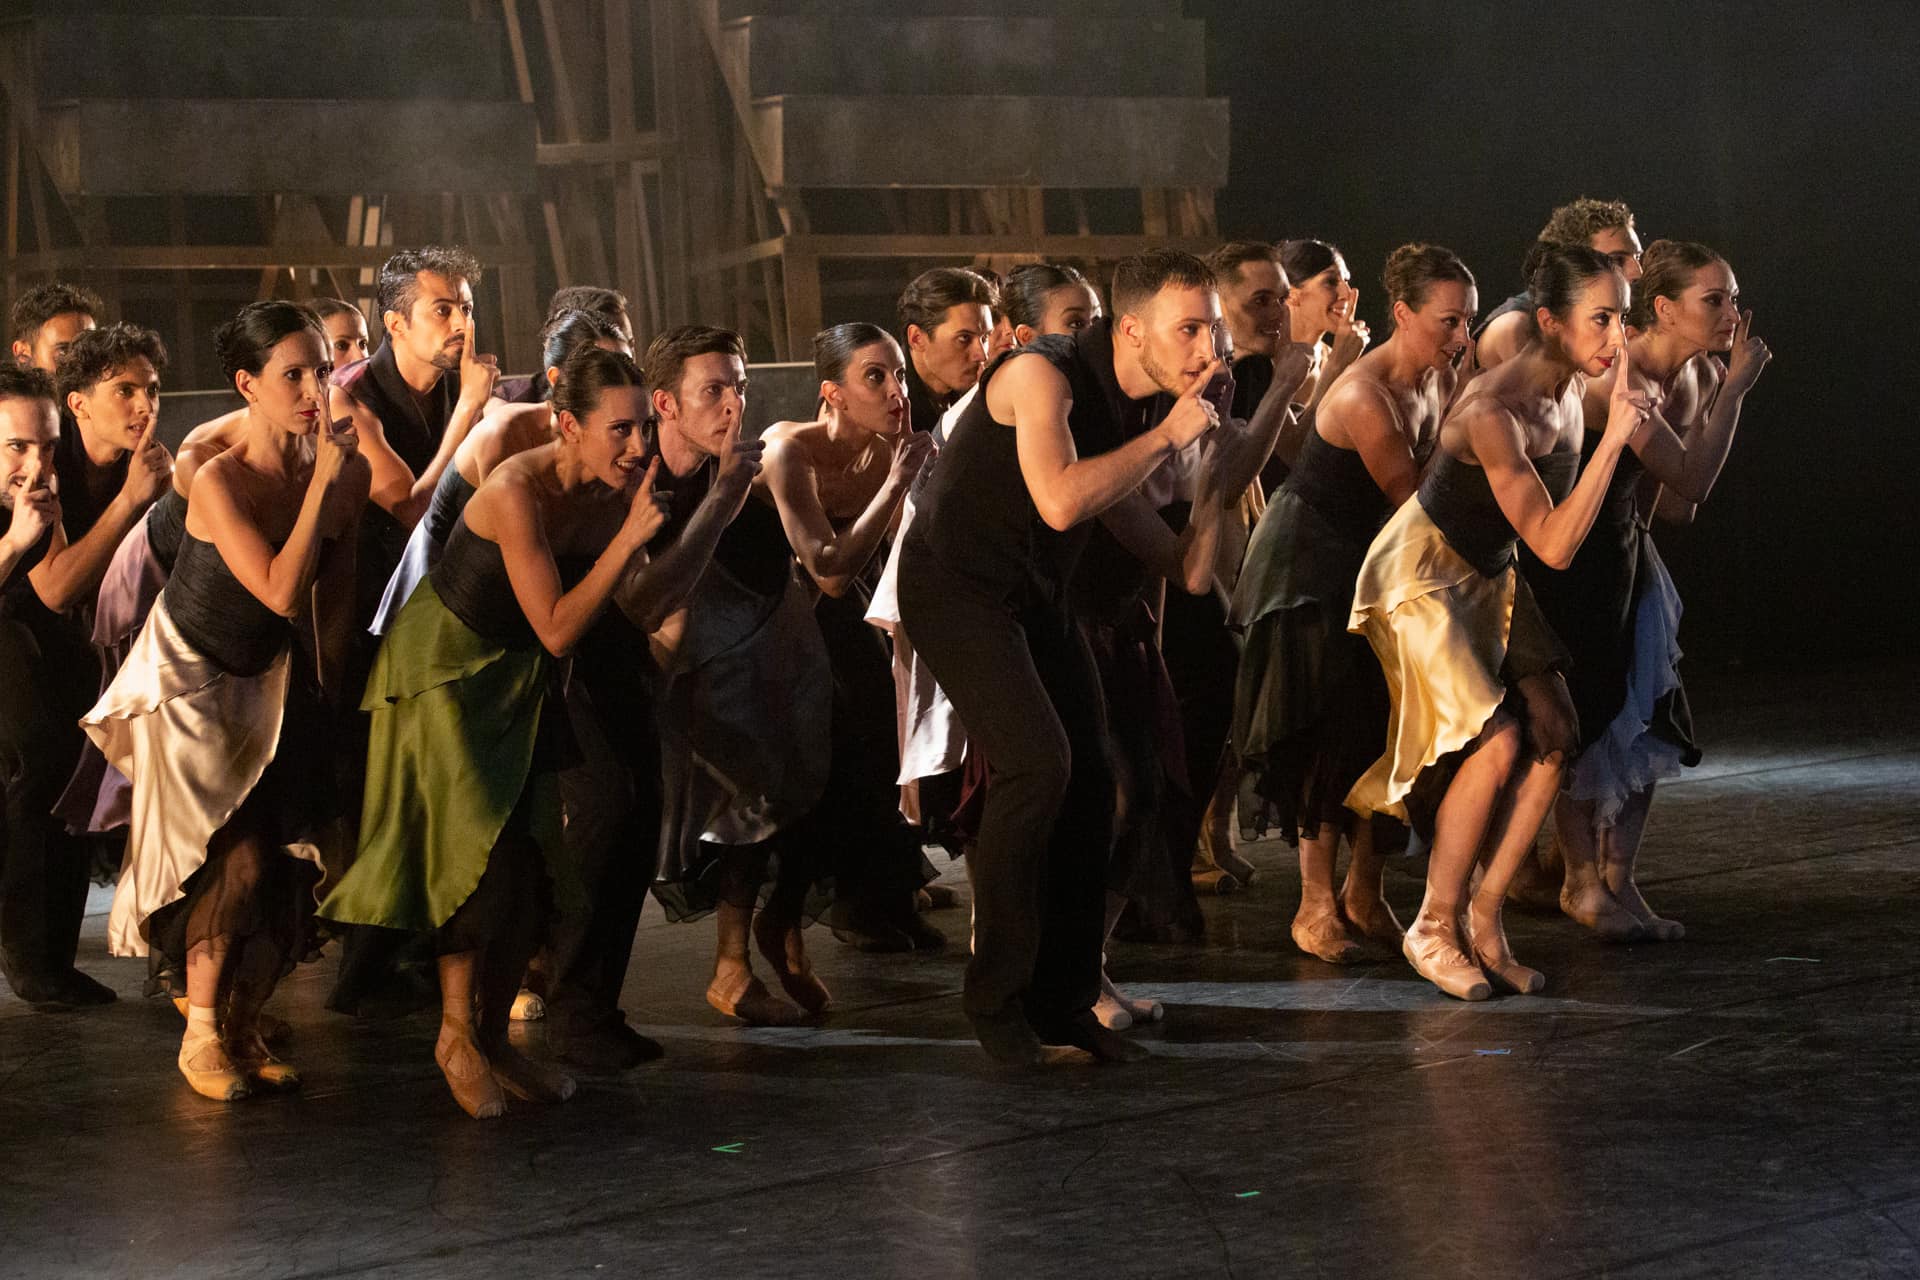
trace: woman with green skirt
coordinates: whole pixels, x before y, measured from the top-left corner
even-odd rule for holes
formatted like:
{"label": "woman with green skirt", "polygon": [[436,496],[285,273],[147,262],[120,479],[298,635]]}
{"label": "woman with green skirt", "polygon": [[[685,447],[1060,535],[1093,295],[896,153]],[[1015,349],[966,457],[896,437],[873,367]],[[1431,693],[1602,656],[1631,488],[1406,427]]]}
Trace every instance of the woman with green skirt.
{"label": "woman with green skirt", "polygon": [[433,933],[444,1011],[435,1056],[457,1102],[476,1119],[500,1115],[508,1095],[527,1101],[561,1102],[574,1092],[573,1079],[516,1051],[507,1040],[509,1009],[550,910],[579,892],[564,858],[557,777],[568,739],[554,671],[611,600],[643,610],[645,543],[664,524],[664,494],[656,496],[643,376],[628,356],[589,345],[568,356],[553,394],[557,439],[505,461],[491,473],[456,521],[440,560],[409,598],[386,635],[362,700],[372,719],[359,857],[319,911],[325,920]]}

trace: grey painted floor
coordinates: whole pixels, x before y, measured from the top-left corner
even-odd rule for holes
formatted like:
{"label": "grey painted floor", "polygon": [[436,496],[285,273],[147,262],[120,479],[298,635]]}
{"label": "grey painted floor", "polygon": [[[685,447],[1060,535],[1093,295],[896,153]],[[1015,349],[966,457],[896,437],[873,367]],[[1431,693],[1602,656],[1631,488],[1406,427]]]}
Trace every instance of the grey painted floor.
{"label": "grey painted floor", "polygon": [[[1696,672],[1693,691],[1709,762],[1661,794],[1643,863],[1650,898],[1690,926],[1682,944],[1602,947],[1559,918],[1513,916],[1516,951],[1550,975],[1545,994],[1468,1007],[1441,998],[1397,962],[1340,970],[1297,955],[1285,937],[1297,882],[1279,843],[1246,850],[1264,873],[1248,893],[1209,901],[1205,947],[1115,947],[1115,976],[1170,1006],[1144,1065],[1003,1073],[969,1042],[957,1003],[960,956],[856,957],[820,929],[811,940],[840,1010],[819,1029],[749,1031],[727,1025],[702,1002],[711,925],[669,926],[650,912],[627,985],[629,1011],[668,1046],[668,1058],[622,1077],[591,1078],[573,1103],[479,1125],[455,1111],[431,1063],[432,1016],[358,1024],[321,1010],[331,963],[301,970],[275,998],[309,1085],[301,1096],[221,1107],[190,1094],[172,1066],[180,1026],[170,1006],[138,999],[144,964],[105,958],[102,919],[90,919],[81,963],[124,995],[117,1007],[39,1015],[0,993],[0,1276],[1005,1276],[1029,1274],[1200,1276],[1852,1277],[1920,1275],[1920,966],[1913,949],[1920,842],[1920,683],[1909,665],[1841,674]],[[1420,893],[1410,866],[1388,876],[1404,919]],[[962,939],[963,912],[931,917]]]}

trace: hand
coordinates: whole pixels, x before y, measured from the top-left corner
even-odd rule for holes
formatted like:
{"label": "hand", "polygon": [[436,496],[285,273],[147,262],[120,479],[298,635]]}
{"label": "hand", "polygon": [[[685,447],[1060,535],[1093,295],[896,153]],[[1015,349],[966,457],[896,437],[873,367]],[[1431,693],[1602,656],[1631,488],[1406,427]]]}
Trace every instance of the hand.
{"label": "hand", "polygon": [[1355,289],[1347,313],[1334,317],[1331,360],[1335,368],[1344,368],[1363,353],[1370,339],[1370,331],[1367,325],[1357,318],[1358,296]]}
{"label": "hand", "polygon": [[648,468],[634,494],[620,531],[620,538],[627,540],[628,545],[636,549],[645,545],[666,525],[670,511],[670,493],[656,491],[655,486],[660,466],[660,458],[656,455],[649,464]]}
{"label": "hand", "polygon": [[1480,371],[1477,356],[1477,340],[1469,334],[1462,349],[1455,358],[1454,367],[1457,374],[1459,383],[1464,383]]}
{"label": "hand", "polygon": [[1732,394],[1744,394],[1754,384],[1771,357],[1771,353],[1765,342],[1751,335],[1752,310],[1743,311],[1734,335],[1724,385]]}
{"label": "hand", "polygon": [[160,441],[154,426],[150,424],[135,447],[129,451],[127,472],[122,489],[123,494],[139,509],[145,509],[171,486],[173,457]]}
{"label": "hand", "polygon": [[761,471],[763,446],[760,441],[743,441],[740,437],[741,428],[737,420],[727,433],[718,457],[719,466],[710,495],[711,499],[730,506],[728,520],[738,515],[756,478]]}
{"label": "hand", "polygon": [[470,326],[461,356],[459,400],[472,408],[483,408],[492,393],[500,373],[496,356],[476,353],[477,330]]}
{"label": "hand", "polygon": [[61,507],[56,491],[50,487],[24,488],[17,492],[12,506],[11,521],[1,541],[19,556],[31,550],[61,518]]}
{"label": "hand", "polygon": [[347,470],[350,460],[357,456],[357,432],[350,418],[334,420],[330,427],[322,431],[316,450],[312,483],[330,490]]}
{"label": "hand", "polygon": [[1200,372],[1175,402],[1173,407],[1157,428],[1176,452],[1183,450],[1196,439],[1219,426],[1221,417],[1215,407],[1201,395],[1221,368],[1221,362],[1216,359]]}
{"label": "hand", "polygon": [[1615,380],[1609,399],[1609,414],[1603,440],[1625,447],[1647,419],[1653,406],[1649,396],[1633,390],[1628,345],[1622,342],[1613,372]]}
{"label": "hand", "polygon": [[902,492],[908,488],[933,454],[933,440],[930,432],[905,432],[895,446],[887,483],[895,492]]}
{"label": "hand", "polygon": [[1313,374],[1318,356],[1318,344],[1311,342],[1302,343],[1288,339],[1276,349],[1273,359],[1273,379],[1268,394],[1281,394],[1291,400],[1299,388]]}

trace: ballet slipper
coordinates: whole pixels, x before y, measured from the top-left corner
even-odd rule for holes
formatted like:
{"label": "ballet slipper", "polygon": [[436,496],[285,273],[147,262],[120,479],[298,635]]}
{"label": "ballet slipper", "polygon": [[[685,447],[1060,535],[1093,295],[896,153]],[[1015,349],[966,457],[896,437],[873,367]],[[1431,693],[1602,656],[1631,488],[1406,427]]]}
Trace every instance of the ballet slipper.
{"label": "ballet slipper", "polygon": [[1462,934],[1473,958],[1493,983],[1517,994],[1533,994],[1542,990],[1546,983],[1545,974],[1519,963],[1514,957],[1497,912],[1489,922],[1475,924],[1475,909],[1470,909],[1462,917]]}
{"label": "ballet slipper", "polygon": [[1145,1047],[1128,1040],[1103,1025],[1090,1011],[1035,1026],[1034,1033],[1042,1045],[1063,1045],[1084,1051],[1102,1063],[1115,1064],[1140,1061],[1151,1055]]}
{"label": "ballet slipper", "polygon": [[530,1022],[542,1020],[545,1016],[546,1008],[543,997],[536,992],[523,988],[516,994],[509,1013],[510,1022]]}
{"label": "ballet slipper", "polygon": [[[1164,1007],[1157,1001],[1131,998],[1121,991],[1106,974],[1104,955],[1101,975],[1101,997],[1095,1008],[1095,1012],[1105,1026],[1114,1030],[1123,1030],[1132,1025],[1162,1021],[1165,1016]],[[1124,1026],[1117,1025],[1100,1012],[1102,1004],[1110,1004],[1116,1011],[1124,1014],[1128,1020]]]}
{"label": "ballet slipper", "polygon": [[1257,869],[1248,861],[1233,850],[1216,848],[1214,854],[1216,864],[1226,873],[1235,879],[1240,887],[1250,887],[1257,877]]}
{"label": "ballet slipper", "polygon": [[471,1026],[443,1021],[435,1048],[435,1059],[457,1104],[475,1119],[494,1118],[504,1114],[506,1099],[486,1057],[477,1044]]}
{"label": "ballet slipper", "polygon": [[1624,910],[1630,914],[1642,928],[1646,939],[1661,942],[1677,941],[1684,937],[1685,929],[1681,922],[1661,916],[1647,903],[1634,880],[1629,877],[1612,893]]}
{"label": "ballet slipper", "polygon": [[763,911],[754,921],[753,931],[757,947],[773,969],[780,984],[790,999],[808,1014],[817,1016],[825,1013],[832,1004],[830,992],[814,973],[810,960],[802,950],[797,965],[790,959],[788,944],[790,936],[799,932],[797,926],[787,928],[777,924],[763,924],[768,918]]}
{"label": "ballet slipper", "polygon": [[1203,896],[1210,895],[1227,896],[1239,890],[1242,885],[1231,873],[1217,867],[1193,873],[1192,881],[1195,892]]}
{"label": "ballet slipper", "polygon": [[1114,994],[1104,989],[1095,1004],[1093,1010],[1095,1016],[1103,1027],[1116,1032],[1130,1030],[1135,1023],[1130,1011],[1121,1004]]}
{"label": "ballet slipper", "polygon": [[1350,931],[1357,933],[1364,939],[1397,949],[1406,931],[1384,898],[1376,897],[1356,905],[1343,900],[1339,905],[1340,917]]}
{"label": "ballet slipper", "polygon": [[1336,910],[1308,915],[1304,911],[1293,920],[1290,932],[1294,944],[1303,952],[1329,963],[1343,965],[1357,963],[1365,958],[1364,950],[1347,932]]}
{"label": "ballet slipper", "polygon": [[289,1092],[300,1088],[302,1081],[298,1070],[291,1064],[277,1058],[269,1049],[260,1033],[256,1032],[234,1040],[229,1047],[229,1057],[252,1085],[271,1092]]}
{"label": "ballet slipper", "polygon": [[546,1103],[564,1103],[576,1093],[577,1083],[573,1077],[555,1066],[531,1058],[509,1045],[500,1045],[487,1056],[493,1080],[508,1094],[523,1101]]}
{"label": "ballet slipper", "polygon": [[[292,1039],[292,1029],[288,1023],[262,1010],[255,1017],[255,1028],[262,1041],[270,1047],[282,1047]],[[185,996],[171,997],[171,1002],[184,1019],[187,1015],[188,1002]]]}
{"label": "ballet slipper", "polygon": [[177,1060],[179,1070],[195,1092],[214,1101],[229,1102],[245,1098],[249,1092],[248,1080],[236,1067],[216,1032],[210,1025],[197,1024],[190,1019]]}
{"label": "ballet slipper", "polygon": [[771,995],[757,977],[747,972],[739,983],[729,981],[724,988],[718,975],[706,993],[707,1002],[718,1011],[753,1026],[797,1026],[804,1021],[805,1016],[801,1010]]}
{"label": "ballet slipper", "polygon": [[1605,942],[1626,942],[1642,940],[1648,936],[1647,926],[1603,884],[1596,881],[1578,887],[1564,886],[1560,892],[1559,903],[1562,912]]}
{"label": "ballet slipper", "polygon": [[1491,998],[1492,988],[1484,973],[1459,947],[1453,937],[1417,918],[1402,939],[1403,954],[1415,971],[1445,994],[1471,1003]]}

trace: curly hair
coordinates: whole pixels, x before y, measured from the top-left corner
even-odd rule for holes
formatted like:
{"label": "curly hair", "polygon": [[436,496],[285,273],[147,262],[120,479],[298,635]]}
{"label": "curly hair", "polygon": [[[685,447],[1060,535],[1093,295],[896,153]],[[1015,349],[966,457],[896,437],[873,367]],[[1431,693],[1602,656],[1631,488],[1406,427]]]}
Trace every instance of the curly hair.
{"label": "curly hair", "polygon": [[135,358],[146,357],[157,373],[164,372],[168,361],[166,349],[159,335],[151,329],[125,323],[114,324],[86,331],[76,336],[59,362],[54,375],[56,394],[62,404],[72,392],[85,392],[125,367]]}
{"label": "curly hair", "polygon": [[56,316],[64,314],[84,314],[97,319],[105,314],[104,304],[98,296],[82,287],[56,282],[37,286],[24,292],[11,306],[9,321],[12,341],[30,342],[41,326]]}
{"label": "curly hair", "polygon": [[1537,239],[1555,244],[1587,246],[1596,235],[1609,230],[1627,230],[1633,227],[1634,215],[1624,202],[1616,200],[1601,200],[1583,196],[1555,209]]}

